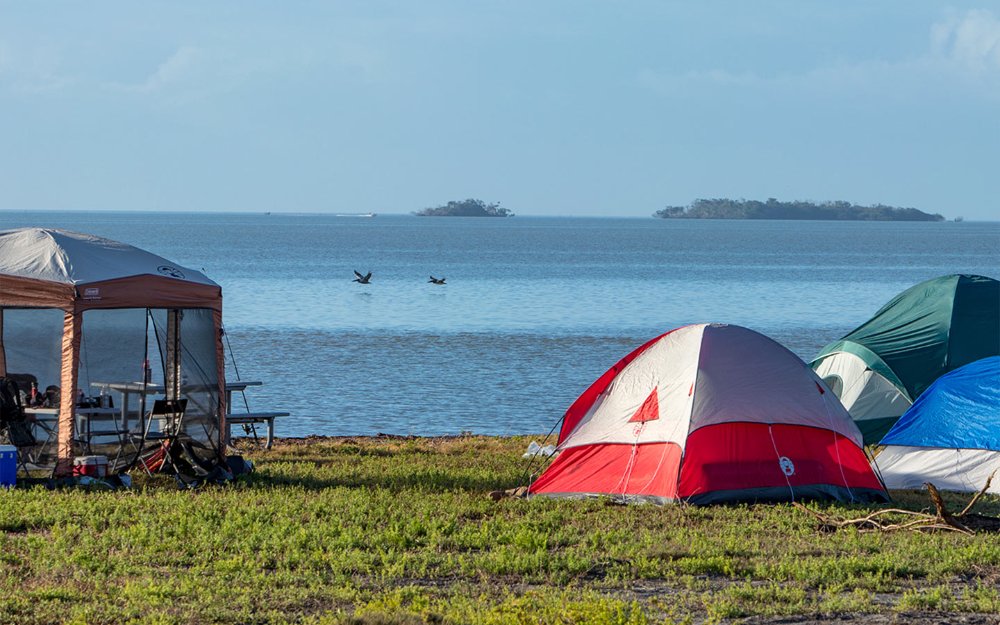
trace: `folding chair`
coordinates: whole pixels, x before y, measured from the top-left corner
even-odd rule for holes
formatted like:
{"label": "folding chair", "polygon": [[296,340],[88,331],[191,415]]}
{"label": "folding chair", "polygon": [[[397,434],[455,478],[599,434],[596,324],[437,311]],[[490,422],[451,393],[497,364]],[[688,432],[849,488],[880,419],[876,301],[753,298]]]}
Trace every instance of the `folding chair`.
{"label": "folding chair", "polygon": [[[131,435],[138,449],[137,459],[147,473],[151,475],[155,472],[164,472],[171,463],[170,449],[180,435],[187,404],[187,399],[170,400],[166,399],[156,399],[149,413],[142,434]],[[154,421],[160,424],[159,431],[151,431]]]}
{"label": "folding chair", "polygon": [[30,424],[25,420],[0,422],[0,441],[13,446],[17,448],[17,461],[18,469],[26,476],[30,475],[27,464],[30,458],[30,452],[39,444],[32,433]]}

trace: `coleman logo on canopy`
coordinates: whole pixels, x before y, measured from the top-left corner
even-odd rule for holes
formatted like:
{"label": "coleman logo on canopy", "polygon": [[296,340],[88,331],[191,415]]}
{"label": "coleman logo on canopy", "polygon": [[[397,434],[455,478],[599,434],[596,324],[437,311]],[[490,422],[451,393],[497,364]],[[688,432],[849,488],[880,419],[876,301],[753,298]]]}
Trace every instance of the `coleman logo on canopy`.
{"label": "coleman logo on canopy", "polygon": [[100,289],[96,287],[88,287],[83,290],[83,299],[88,300],[97,300],[101,299],[100,293]]}
{"label": "coleman logo on canopy", "polygon": [[180,279],[184,279],[185,277],[184,273],[180,270],[174,267],[166,265],[161,265],[156,269],[162,274],[171,277]]}

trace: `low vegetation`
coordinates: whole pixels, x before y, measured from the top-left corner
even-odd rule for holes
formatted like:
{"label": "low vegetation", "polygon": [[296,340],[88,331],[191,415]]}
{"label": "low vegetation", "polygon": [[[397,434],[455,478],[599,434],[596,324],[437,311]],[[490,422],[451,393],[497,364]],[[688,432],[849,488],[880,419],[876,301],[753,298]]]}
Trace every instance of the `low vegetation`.
{"label": "low vegetation", "polygon": [[[0,623],[302,623],[407,624],[414,623],[668,623],[761,622],[788,615],[864,614],[908,622],[939,622],[943,613],[991,614],[1000,611],[1000,543],[993,534],[862,532],[853,526],[822,533],[814,515],[791,506],[618,506],[602,500],[492,499],[488,493],[525,484],[527,438],[462,437],[443,439],[380,438],[287,440],[268,452],[246,450],[258,470],[232,484],[181,492],[167,477],[141,479],[131,491],[17,489],[0,493]],[[840,518],[863,515],[868,507],[809,504],[811,510]],[[929,507],[925,493],[899,496],[893,506],[916,510]],[[986,496],[977,509],[995,515],[1000,508],[997,497]],[[949,504],[959,510],[968,497],[952,497]]]}
{"label": "low vegetation", "polygon": [[426,208],[413,213],[418,216],[448,216],[471,217],[513,217],[514,213],[496,203],[486,203],[481,200],[472,198],[460,201],[449,201],[446,205]]}
{"label": "low vegetation", "polygon": [[860,206],[846,201],[836,201],[817,203],[806,201],[783,202],[771,197],[766,202],[742,199],[738,200],[718,198],[714,199],[697,199],[688,206],[668,206],[655,212],[654,217],[690,219],[750,219],[795,220],[910,221],[943,221],[944,217],[939,214],[930,214],[914,208],[902,208],[883,205]]}

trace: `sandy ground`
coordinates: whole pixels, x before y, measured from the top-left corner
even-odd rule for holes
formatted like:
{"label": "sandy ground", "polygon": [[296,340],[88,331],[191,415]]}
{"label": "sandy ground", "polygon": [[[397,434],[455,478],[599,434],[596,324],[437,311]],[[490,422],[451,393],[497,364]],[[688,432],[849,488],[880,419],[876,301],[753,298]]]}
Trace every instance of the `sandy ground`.
{"label": "sandy ground", "polygon": [[752,618],[740,621],[746,625],[827,625],[838,624],[895,625],[1000,625],[1000,616],[992,615],[942,613],[911,613],[905,612],[889,614],[849,614],[822,616],[801,616],[758,618]]}

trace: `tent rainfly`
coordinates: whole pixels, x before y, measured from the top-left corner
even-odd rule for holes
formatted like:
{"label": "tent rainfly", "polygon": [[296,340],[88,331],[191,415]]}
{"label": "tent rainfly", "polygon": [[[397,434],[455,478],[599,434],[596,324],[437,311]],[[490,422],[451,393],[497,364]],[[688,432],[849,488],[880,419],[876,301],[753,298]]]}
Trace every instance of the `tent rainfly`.
{"label": "tent rainfly", "polygon": [[[887,487],[898,489],[921,488],[924,483],[930,482],[940,489],[973,492],[980,491],[991,474],[1000,471],[1000,357],[994,356],[968,364],[937,379],[900,418],[881,442],[886,447],[877,457],[877,463]],[[1000,494],[1000,474],[991,483],[989,492]]]}
{"label": "tent rainfly", "polygon": [[888,500],[862,449],[860,432],[837,399],[803,361],[775,341],[739,325],[689,325],[659,336],[632,352],[595,381],[565,413],[559,437],[558,456],[529,488],[529,494],[578,497],[606,495],[628,501],[668,502],[681,500],[697,504],[749,501],[787,501],[810,498],[863,502]]}
{"label": "tent rainfly", "polygon": [[[183,435],[191,452],[205,461],[220,461],[224,452],[221,434],[224,430],[224,361],[221,335],[222,289],[201,273],[132,246],[91,235],[55,229],[25,228],[0,231],[0,376],[29,375],[42,388],[54,389],[57,416],[54,439],[56,475],[68,473],[75,456],[90,452],[99,441],[87,437],[76,417],[80,397],[105,391],[116,381],[161,385],[168,399],[188,399]],[[132,405],[134,419],[145,402],[145,392]]]}
{"label": "tent rainfly", "polygon": [[811,364],[818,374],[841,400],[863,433],[866,444],[876,444],[920,394],[939,376],[978,359],[1000,354],[1000,282],[991,278],[973,275],[948,275],[920,283],[899,294],[884,306],[869,320],[839,340],[823,348]]}

